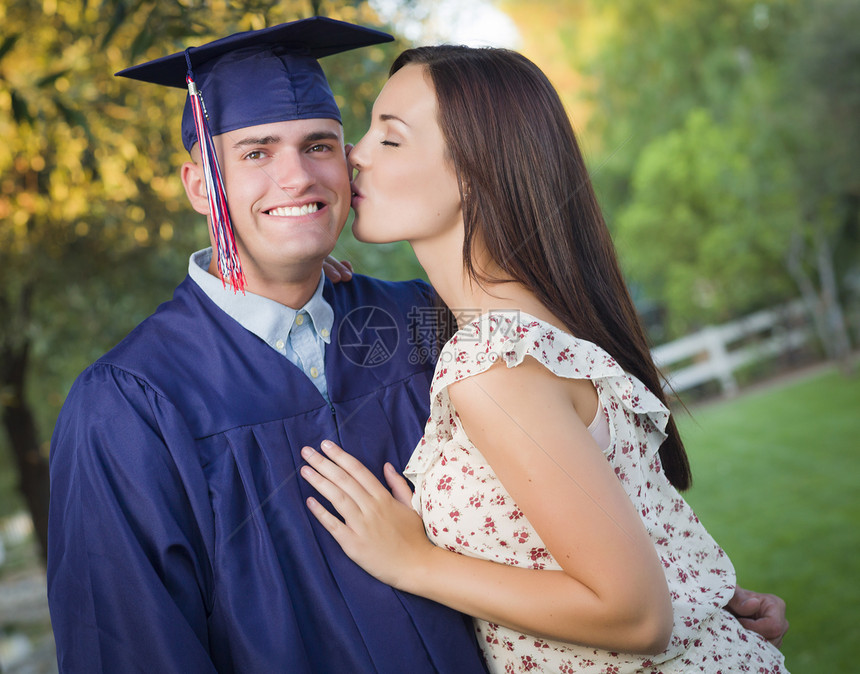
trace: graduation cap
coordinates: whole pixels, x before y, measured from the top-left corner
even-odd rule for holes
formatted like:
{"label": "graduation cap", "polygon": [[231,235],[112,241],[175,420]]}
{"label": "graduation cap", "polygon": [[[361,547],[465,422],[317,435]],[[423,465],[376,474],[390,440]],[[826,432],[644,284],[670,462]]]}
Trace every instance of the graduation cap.
{"label": "graduation cap", "polygon": [[235,244],[220,169],[211,136],[257,125],[292,120],[323,118],[341,121],[340,113],[329,85],[317,60],[325,56],[369,45],[392,41],[393,37],[387,33],[323,17],[314,17],[258,30],[239,33],[120,71],[117,76],[188,90],[182,121],[182,141],[187,151],[199,142],[206,183],[212,227],[216,245],[219,270],[223,283],[229,281],[235,291],[244,289],[244,277]]}

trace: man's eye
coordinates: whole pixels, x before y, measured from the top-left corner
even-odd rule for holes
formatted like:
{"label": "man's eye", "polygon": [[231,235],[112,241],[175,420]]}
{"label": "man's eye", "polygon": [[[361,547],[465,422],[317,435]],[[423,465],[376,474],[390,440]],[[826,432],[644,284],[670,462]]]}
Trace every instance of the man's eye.
{"label": "man's eye", "polygon": [[245,155],[245,158],[254,161],[260,160],[264,158],[264,153],[260,150],[253,150]]}
{"label": "man's eye", "polygon": [[311,152],[323,152],[327,151],[331,149],[329,145],[325,144],[317,144],[310,147],[309,150]]}

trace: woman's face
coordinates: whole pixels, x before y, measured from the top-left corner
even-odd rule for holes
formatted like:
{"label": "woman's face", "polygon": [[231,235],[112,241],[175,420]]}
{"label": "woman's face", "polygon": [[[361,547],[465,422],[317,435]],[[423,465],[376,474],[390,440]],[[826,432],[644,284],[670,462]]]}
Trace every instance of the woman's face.
{"label": "woman's face", "polygon": [[357,239],[367,242],[380,243],[402,240],[415,242],[432,238],[445,233],[462,223],[461,205],[456,175],[448,158],[442,133],[437,120],[437,104],[434,90],[423,66],[411,63],[395,73],[387,82],[373,106],[372,121],[369,130],[349,155],[349,161],[357,172],[353,180],[352,206],[355,212],[353,230]]}

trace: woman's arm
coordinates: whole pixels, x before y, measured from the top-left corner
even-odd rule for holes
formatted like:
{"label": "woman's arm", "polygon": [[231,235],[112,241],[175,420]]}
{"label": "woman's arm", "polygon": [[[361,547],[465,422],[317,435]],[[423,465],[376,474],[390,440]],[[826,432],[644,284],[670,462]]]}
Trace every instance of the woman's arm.
{"label": "woman's arm", "polygon": [[563,569],[559,571],[522,569],[452,553],[430,543],[410,506],[408,484],[387,465],[386,477],[394,492],[394,498],[360,463],[335,446],[322,448],[332,461],[313,451],[305,456],[314,471],[303,467],[302,474],[343,516],[344,524],[311,498],[308,506],[349,555],[375,577],[402,590],[424,596],[471,615],[535,635],[625,652],[658,653],[665,649],[672,630],[672,608],[660,561],[639,517],[613,471],[575,411],[571,400],[581,397],[580,383],[557,378],[530,358],[516,368],[496,367],[448,388],[463,427]]}

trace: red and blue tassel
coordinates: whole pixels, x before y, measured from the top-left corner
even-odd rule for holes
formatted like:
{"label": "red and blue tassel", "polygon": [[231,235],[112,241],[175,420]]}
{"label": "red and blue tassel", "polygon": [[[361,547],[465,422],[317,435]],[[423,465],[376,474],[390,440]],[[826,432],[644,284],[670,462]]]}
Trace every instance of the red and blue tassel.
{"label": "red and blue tassel", "polygon": [[230,283],[234,292],[245,292],[246,282],[236,244],[228,208],[225,187],[208,123],[208,118],[202,96],[194,81],[189,55],[186,50],[186,58],[188,69],[186,78],[204,173],[210,214],[210,220],[216,251],[218,268],[224,285]]}

